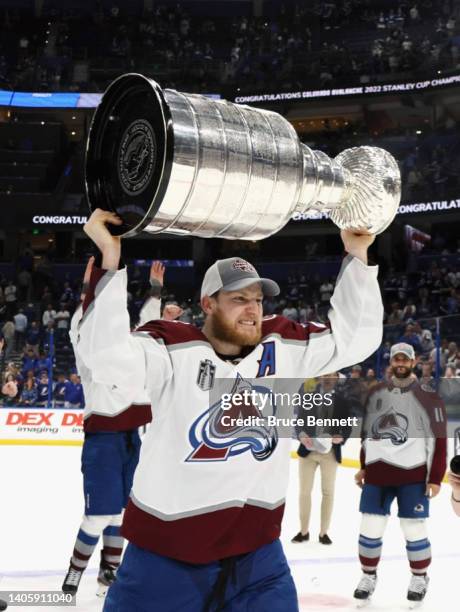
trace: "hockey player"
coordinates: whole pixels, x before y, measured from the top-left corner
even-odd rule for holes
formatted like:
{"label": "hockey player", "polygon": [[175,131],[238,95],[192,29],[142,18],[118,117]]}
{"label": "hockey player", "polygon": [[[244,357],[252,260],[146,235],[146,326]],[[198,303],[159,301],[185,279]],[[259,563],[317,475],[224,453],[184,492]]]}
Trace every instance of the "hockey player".
{"label": "hockey player", "polygon": [[[123,509],[126,505],[139,455],[140,443],[138,428],[151,420],[151,409],[145,394],[138,394],[129,408],[118,401],[113,395],[110,387],[98,384],[81,361],[77,349],[78,325],[82,312],[81,304],[72,318],[70,336],[74,348],[78,370],[82,378],[86,400],[84,419],[85,438],[82,453],[82,468],[84,484],[85,514],[77,536],[69,569],[62,586],[63,592],[75,594],[84,571],[101,535],[104,539],[98,578],[98,595],[103,596],[112,582],[122,554],[123,539],[119,534]],[[160,262],[153,262],[150,273],[151,295],[142,308],[140,315],[140,324],[160,317],[160,293],[163,285],[164,267]],[[84,291],[89,279],[94,259],[90,259],[85,274]],[[83,304],[86,295],[81,295]]]}
{"label": "hockey player", "polygon": [[[119,225],[122,221],[113,213],[97,209],[92,214],[84,230],[102,252],[102,268],[93,267],[90,288],[96,298],[86,308],[79,330],[78,350],[94,380],[110,386],[115,379],[120,400],[129,403],[146,389],[155,415],[146,434],[130,498],[123,521],[123,534],[129,542],[115,581],[107,595],[103,611],[170,612],[199,612],[226,609],[256,612],[294,612],[298,610],[295,587],[279,539],[290,460],[290,438],[279,439],[277,428],[225,426],[219,378],[247,389],[252,378],[265,388],[273,379],[313,377],[364,360],[381,342],[383,309],[377,279],[377,267],[367,265],[367,249],[375,237],[342,231],[342,238],[347,251],[331,302],[328,324],[299,324],[277,315],[262,319],[262,297],[279,294],[279,287],[274,281],[261,278],[249,262],[236,257],[215,262],[206,272],[201,289],[201,305],[206,317],[202,331],[185,322],[150,322],[131,335],[126,304],[126,268],[119,269],[121,240],[111,235],[105,224]],[[210,400],[210,391],[217,395],[216,401]]]}
{"label": "hockey player", "polygon": [[443,402],[430,386],[421,386],[413,372],[415,364],[415,354],[412,345],[399,343],[392,346],[390,354],[391,380],[374,387],[370,392],[365,408],[363,439],[361,454],[361,469],[355,476],[356,483],[362,488],[360,511],[362,515],[359,540],[359,555],[363,574],[353,596],[362,602],[369,599],[374,591],[377,580],[377,567],[380,559],[383,536],[393,500],[397,499],[400,522],[406,541],[407,556],[412,574],[406,598],[414,605],[423,600],[427,591],[428,583],[427,569],[431,561],[431,549],[426,526],[426,519],[429,515],[430,499],[438,494],[446,466],[446,420]]}

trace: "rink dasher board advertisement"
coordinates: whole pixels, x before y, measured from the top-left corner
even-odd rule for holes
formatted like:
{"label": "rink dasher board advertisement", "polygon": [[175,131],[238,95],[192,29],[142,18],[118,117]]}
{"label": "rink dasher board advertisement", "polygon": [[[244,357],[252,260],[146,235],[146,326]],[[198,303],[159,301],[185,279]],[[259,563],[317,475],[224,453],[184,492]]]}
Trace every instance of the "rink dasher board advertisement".
{"label": "rink dasher board advertisement", "polygon": [[[30,407],[12,407],[10,408],[0,408],[0,444],[5,445],[11,444],[50,445],[81,445],[83,441],[83,409],[77,409]],[[447,428],[448,445],[448,460],[456,454],[460,454],[460,420],[449,419]],[[344,447],[344,463],[354,467],[359,456],[360,446],[360,439],[358,434],[354,432]],[[292,456],[297,457],[298,442],[293,438],[292,443]]]}
{"label": "rink dasher board advertisement", "polygon": [[31,407],[0,408],[0,444],[61,445],[81,445],[83,441],[83,409],[75,409]]}

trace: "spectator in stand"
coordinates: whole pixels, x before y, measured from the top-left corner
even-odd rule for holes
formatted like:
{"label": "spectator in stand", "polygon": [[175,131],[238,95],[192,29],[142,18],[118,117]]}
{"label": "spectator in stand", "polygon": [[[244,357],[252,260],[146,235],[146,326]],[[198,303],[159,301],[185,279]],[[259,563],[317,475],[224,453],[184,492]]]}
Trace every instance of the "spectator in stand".
{"label": "spectator in stand", "polygon": [[420,337],[416,334],[414,325],[410,324],[406,326],[406,327],[403,335],[399,338],[398,343],[410,344],[414,349],[417,355],[422,352],[422,348],[421,344]]}
{"label": "spectator in stand", "polygon": [[63,341],[67,337],[68,333],[70,318],[70,314],[66,307],[65,303],[61,303],[60,309],[56,314],[55,320],[56,326],[56,340]]}
{"label": "spectator in stand", "polygon": [[18,383],[22,382],[22,376],[14,362],[10,362],[5,370],[2,378],[3,382],[5,382],[8,375],[13,375],[15,379]]}
{"label": "spectator in stand", "polygon": [[31,325],[29,329],[26,334],[26,351],[32,349],[35,355],[38,356],[39,347],[41,340],[41,331],[37,321],[32,321]]}
{"label": "spectator in stand", "polygon": [[330,307],[329,306],[330,299],[331,297],[334,289],[334,285],[332,284],[331,280],[326,280],[319,288],[321,304],[324,306]]}
{"label": "spectator in stand", "polygon": [[6,377],[3,386],[2,384],[3,405],[6,406],[14,406],[16,403],[18,395],[18,382],[13,374],[9,373]]}
{"label": "spectator in stand", "polygon": [[432,376],[433,372],[433,364],[429,361],[427,362],[422,362],[421,367],[421,375],[419,379],[420,385],[428,390],[436,390],[436,379]]}
{"label": "spectator in stand", "polygon": [[412,22],[414,23],[420,20],[420,16],[417,5],[415,4],[411,6],[411,7],[409,10],[409,15]]}
{"label": "spectator in stand", "polygon": [[37,390],[37,386],[35,380],[33,376],[26,379],[21,392],[20,397],[19,406],[35,406],[36,404],[38,395]]}
{"label": "spectator in stand", "polygon": [[23,268],[19,273],[17,277],[18,287],[18,297],[19,301],[24,302],[31,300],[32,286],[32,277],[29,271]]}
{"label": "spectator in stand", "polygon": [[286,307],[283,309],[282,313],[285,317],[294,321],[298,321],[299,316],[297,308],[294,306],[292,302],[288,302]]}
{"label": "spectator in stand", "polygon": [[47,305],[53,301],[53,296],[49,286],[45,286],[40,300],[41,310],[44,310],[47,306]]}
{"label": "spectator in stand", "polygon": [[28,324],[30,322],[38,319],[36,306],[32,303],[28,303],[26,307],[23,310],[25,316],[26,316]]}
{"label": "spectator in stand", "polygon": [[14,316],[15,332],[15,351],[22,351],[25,341],[25,336],[28,323],[27,317],[24,313],[23,309],[19,309],[18,313]]}
{"label": "spectator in stand", "polygon": [[388,316],[387,320],[387,324],[392,325],[397,325],[401,323],[403,317],[403,313],[398,302],[393,302],[391,305],[391,310]]}
{"label": "spectator in stand", "polygon": [[82,384],[78,375],[73,372],[70,377],[70,380],[65,383],[65,392],[64,394],[65,408],[85,408],[85,403]]}
{"label": "spectator in stand", "polygon": [[49,386],[50,386],[48,375],[46,371],[42,371],[39,377],[37,384],[37,406],[46,406],[48,403]]}
{"label": "spectator in stand", "polygon": [[57,314],[52,305],[53,304],[48,304],[47,309],[43,312],[42,319],[42,323],[44,327],[47,327],[49,322],[54,322],[56,315]]}
{"label": "spectator in stand", "polygon": [[7,360],[9,359],[14,348],[15,326],[12,320],[8,319],[5,323],[2,328],[2,334],[5,344],[5,359]]}
{"label": "spectator in stand", "polygon": [[451,341],[448,345],[445,359],[446,361],[446,366],[454,367],[455,369],[457,358],[458,360],[458,348],[456,343]]}
{"label": "spectator in stand", "polygon": [[417,309],[412,299],[408,299],[406,304],[402,310],[402,318],[405,322],[409,319],[414,319],[416,315]]}
{"label": "spectator in stand", "polygon": [[432,336],[432,332],[427,329],[423,329],[421,335],[421,354],[425,356],[429,355],[433,349],[435,345]]}
{"label": "spectator in stand", "polygon": [[38,373],[42,373],[40,372],[44,371],[48,372],[51,367],[51,358],[47,355],[45,351],[41,350],[40,350],[38,358],[36,359],[35,366],[35,371]]}
{"label": "spectator in stand", "polygon": [[62,294],[60,298],[61,306],[61,310],[65,310],[64,306],[72,304],[74,301],[74,294],[69,282],[65,282],[64,285],[64,289]]}
{"label": "spectator in stand", "polygon": [[56,407],[65,407],[65,399],[66,383],[68,382],[65,375],[63,373],[59,373],[57,379],[57,381],[54,388],[53,393],[53,397]]}
{"label": "spectator in stand", "polygon": [[7,309],[8,316],[13,316],[14,312],[16,311],[17,295],[16,296],[17,291],[16,287],[12,281],[8,281],[8,283],[4,290],[4,296]]}
{"label": "spectator in stand", "polygon": [[444,314],[450,315],[457,314],[459,311],[460,302],[459,301],[459,294],[455,288],[451,288],[450,291],[449,296],[446,301],[446,313]]}
{"label": "spectator in stand", "polygon": [[22,371],[23,375],[29,371],[35,373],[36,369],[37,358],[34,352],[33,348],[28,348],[25,352],[23,356],[22,363]]}
{"label": "spectator in stand", "polygon": [[374,387],[379,384],[379,382],[376,377],[375,370],[371,368],[369,368],[366,373],[365,381],[365,384],[367,392],[368,392]]}

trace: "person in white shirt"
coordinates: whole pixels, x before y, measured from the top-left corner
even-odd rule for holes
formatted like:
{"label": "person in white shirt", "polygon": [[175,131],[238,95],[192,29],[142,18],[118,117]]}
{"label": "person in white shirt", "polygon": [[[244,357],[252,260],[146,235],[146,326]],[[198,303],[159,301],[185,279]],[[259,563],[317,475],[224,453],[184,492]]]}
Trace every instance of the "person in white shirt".
{"label": "person in white shirt", "polygon": [[15,331],[15,348],[17,351],[22,350],[25,340],[25,334],[28,323],[28,319],[21,308],[14,317]]}
{"label": "person in white shirt", "polygon": [[54,322],[57,313],[56,312],[53,308],[52,304],[48,304],[47,309],[43,312],[42,319],[42,323],[44,327],[48,327],[47,326],[50,321]]}
{"label": "person in white shirt", "polygon": [[55,318],[55,322],[57,326],[56,331],[57,339],[62,340],[68,332],[70,319],[70,313],[66,308],[64,304],[61,304],[61,309],[56,313]]}
{"label": "person in white shirt", "polygon": [[14,311],[17,299],[17,294],[16,296],[17,291],[16,286],[10,280],[4,290],[4,295],[8,313],[12,315]]}

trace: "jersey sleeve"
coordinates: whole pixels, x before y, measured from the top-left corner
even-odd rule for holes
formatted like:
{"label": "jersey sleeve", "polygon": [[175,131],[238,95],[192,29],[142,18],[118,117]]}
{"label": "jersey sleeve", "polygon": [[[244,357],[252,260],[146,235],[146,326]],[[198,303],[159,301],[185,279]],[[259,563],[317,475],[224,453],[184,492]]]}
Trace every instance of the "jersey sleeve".
{"label": "jersey sleeve", "polygon": [[140,312],[138,325],[141,326],[145,324],[150,321],[160,319],[161,313],[161,299],[154,297],[149,297],[145,302]]}
{"label": "jersey sleeve", "polygon": [[95,382],[111,385],[122,393],[126,401],[132,401],[146,390],[150,391],[163,385],[172,375],[171,363],[166,348],[147,334],[131,334],[129,315],[127,308],[127,268],[113,272],[93,267],[89,288],[83,306],[83,316],[79,324],[78,343],[78,352],[91,372],[92,377]]}
{"label": "jersey sleeve", "polygon": [[445,407],[443,402],[436,393],[427,393],[425,395],[424,407],[426,411],[429,429],[426,438],[427,453],[428,457],[427,464],[427,481],[430,483],[440,485],[446,471],[447,465],[447,419]]}
{"label": "jersey sleeve", "polygon": [[372,354],[380,346],[383,330],[383,306],[377,278],[378,266],[367,266],[355,257],[347,256],[343,262],[331,301],[331,308],[328,314],[328,321],[327,325],[310,324],[298,325],[304,330],[299,334],[306,341],[302,355],[293,365],[296,377],[304,378],[337,371],[345,367],[361,362]]}

